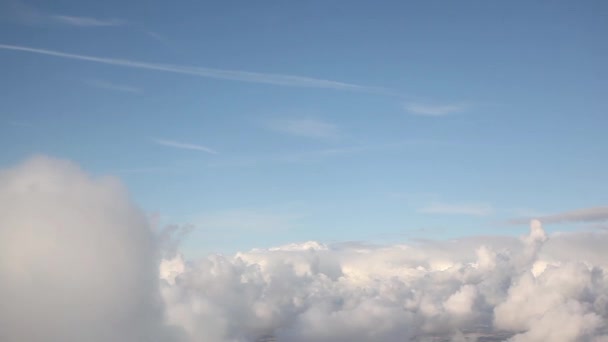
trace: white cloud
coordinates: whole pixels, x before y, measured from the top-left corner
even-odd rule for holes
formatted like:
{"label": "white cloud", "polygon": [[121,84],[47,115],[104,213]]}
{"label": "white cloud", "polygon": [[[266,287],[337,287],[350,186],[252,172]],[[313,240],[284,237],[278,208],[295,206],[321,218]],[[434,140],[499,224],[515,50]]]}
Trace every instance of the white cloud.
{"label": "white cloud", "polygon": [[475,286],[471,285],[463,285],[458,291],[453,294],[445,301],[443,305],[446,310],[451,313],[457,315],[464,315],[471,314],[476,296],[477,296],[477,290]]}
{"label": "white cloud", "polygon": [[146,218],[129,199],[125,189],[115,180],[110,178],[92,179],[71,163],[39,156],[11,169],[0,171],[0,280],[0,341],[69,341],[175,341],[162,319],[164,310],[159,295],[156,278],[159,256],[154,237],[148,226]]}
{"label": "white cloud", "polygon": [[486,216],[491,215],[494,211],[493,207],[489,204],[477,203],[463,203],[459,204],[451,203],[433,203],[417,210],[422,213],[433,214],[460,215],[479,216]]}
{"label": "white cloud", "polygon": [[339,131],[336,125],[317,119],[279,119],[271,121],[267,126],[271,129],[283,133],[295,136],[318,139],[336,139],[339,135]]}
{"label": "white cloud", "polygon": [[[531,234],[518,241],[511,238],[478,238],[441,242],[429,242],[411,245],[377,246],[351,244],[331,246],[310,242],[267,249],[258,249],[231,257],[213,256],[186,265],[181,274],[173,274],[162,290],[167,302],[170,321],[183,327],[194,340],[205,338],[210,341],[253,341],[263,336],[273,336],[279,341],[398,341],[409,340],[472,341],[479,336],[491,341],[578,341],[606,337],[608,310],[606,306],[608,282],[601,270],[608,266],[608,254],[603,247],[588,245],[588,239],[572,239],[572,235],[555,235],[548,240],[540,224],[532,223]],[[584,255],[574,260],[558,246],[568,242],[572,249],[591,248],[590,259]],[[593,239],[608,243],[608,234],[594,234]],[[532,273],[539,261],[547,264],[544,270]],[[171,259],[167,263],[180,263],[179,259]]]}
{"label": "white cloud", "polygon": [[161,139],[155,139],[154,142],[160,145],[170,147],[181,149],[192,150],[200,151],[212,154],[218,154],[218,152],[208,147],[201,145],[189,143],[179,142],[171,140]]}
{"label": "white cloud", "polygon": [[519,239],[511,237],[473,237],[450,241],[430,241],[397,245],[342,244],[330,245],[312,241],[238,253],[232,256],[213,255],[197,260],[187,260],[174,248],[190,227],[168,227],[155,237],[145,216],[129,200],[126,192],[115,179],[92,179],[71,163],[40,157],[0,173],[0,331],[0,341],[74,341],[238,342],[275,339],[279,341],[471,341],[475,340],[525,342],[544,341],[565,342],[608,340],[608,232],[546,234],[540,222],[532,222],[530,234]]}
{"label": "white cloud", "polygon": [[328,89],[358,91],[376,93],[385,91],[382,89],[335,81],[301,76],[243,71],[237,70],[230,70],[154,63],[150,63],[131,60],[100,57],[67,53],[52,50],[35,48],[24,46],[0,44],[0,49],[32,53],[69,59],[80,60],[104,64],[133,68],[160,71],[204,77],[207,78],[276,85],[281,86],[322,88]]}
{"label": "white cloud", "polygon": [[404,106],[405,110],[412,114],[426,116],[444,116],[455,113],[461,112],[466,110],[467,106],[460,104],[439,105],[429,104],[425,104],[409,103]]}

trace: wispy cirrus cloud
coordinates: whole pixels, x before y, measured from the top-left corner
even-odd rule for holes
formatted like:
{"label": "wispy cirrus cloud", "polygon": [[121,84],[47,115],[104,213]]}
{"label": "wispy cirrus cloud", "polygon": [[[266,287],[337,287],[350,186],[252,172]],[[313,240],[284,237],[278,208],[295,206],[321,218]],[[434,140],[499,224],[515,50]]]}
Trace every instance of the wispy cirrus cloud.
{"label": "wispy cirrus cloud", "polygon": [[265,84],[270,84],[280,86],[322,88],[328,89],[354,91],[374,93],[381,93],[385,91],[381,88],[364,86],[355,84],[323,79],[292,75],[231,70],[166,64],[152,63],[123,59],[108,58],[95,56],[75,54],[52,50],[35,48],[26,46],[0,44],[0,49],[23,52],[69,59],[86,61],[110,65],[139,69],[151,70],[196,76],[206,78]]}
{"label": "wispy cirrus cloud", "polygon": [[216,151],[208,147],[202,145],[190,143],[180,142],[172,140],[162,139],[154,139],[153,142],[159,145],[175,148],[181,149],[192,150],[200,151],[212,154],[220,154]]}
{"label": "wispy cirrus cloud", "polygon": [[162,43],[167,46],[169,42],[167,38],[159,33],[150,30],[140,24],[119,18],[102,18],[90,16],[81,16],[59,13],[46,12],[30,5],[16,0],[12,0],[6,5],[0,4],[0,13],[7,12],[12,20],[16,21],[21,24],[33,26],[51,26],[81,28],[125,28],[136,31]]}
{"label": "wispy cirrus cloud", "polygon": [[608,221],[608,206],[599,206],[597,207],[586,208],[545,215],[536,217],[527,217],[517,218],[509,220],[509,223],[514,224],[522,224],[529,221],[532,218],[540,219],[544,223],[582,223],[601,222]]}
{"label": "wispy cirrus cloud", "polygon": [[60,15],[51,15],[47,17],[54,22],[73,26],[84,27],[112,27],[123,26],[127,24],[126,20],[116,19],[101,19],[89,17],[76,16]]}
{"label": "wispy cirrus cloud", "polygon": [[456,113],[466,110],[468,106],[461,104],[446,104],[442,105],[434,104],[407,103],[404,107],[406,111],[411,114],[425,116],[432,116],[436,117],[445,116]]}
{"label": "wispy cirrus cloud", "polygon": [[15,19],[21,23],[32,25],[50,25],[54,24],[78,27],[113,27],[124,26],[128,24],[126,20],[111,18],[99,18],[84,16],[79,16],[45,12],[37,8],[19,1],[12,1],[6,9],[11,15]]}
{"label": "wispy cirrus cloud", "polygon": [[317,139],[333,139],[339,137],[339,130],[337,126],[331,123],[318,119],[307,118],[309,119],[281,119],[273,120],[268,123],[268,128],[275,131],[294,136],[296,136]]}
{"label": "wispy cirrus cloud", "polygon": [[118,84],[110,82],[98,80],[89,80],[84,83],[90,86],[98,88],[106,89],[116,91],[130,93],[143,93],[142,89],[133,86],[121,84]]}
{"label": "wispy cirrus cloud", "polygon": [[495,210],[491,205],[483,203],[448,203],[436,202],[428,205],[419,209],[418,212],[422,213],[431,214],[456,215],[479,216],[487,216],[493,214]]}

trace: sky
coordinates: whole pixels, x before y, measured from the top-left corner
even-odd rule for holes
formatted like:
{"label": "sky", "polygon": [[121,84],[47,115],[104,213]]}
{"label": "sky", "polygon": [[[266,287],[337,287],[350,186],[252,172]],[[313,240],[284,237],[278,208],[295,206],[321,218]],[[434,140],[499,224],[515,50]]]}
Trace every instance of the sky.
{"label": "sky", "polygon": [[0,10],[0,167],[9,167],[37,154],[73,161],[92,175],[118,177],[144,212],[161,223],[193,227],[181,246],[187,255],[201,256],[211,252],[227,253],[308,240],[330,243],[357,241],[385,243],[479,235],[522,235],[530,218],[545,218],[547,232],[596,229],[608,218],[607,100],[608,4],[603,1],[416,2],[316,1],[213,2],[183,1],[178,5],[157,1],[2,1]]}
{"label": "sky", "polygon": [[161,342],[369,342],[484,342],[608,342],[608,181],[607,170],[608,3],[604,1],[415,2],[405,1],[288,1],[201,2],[0,0],[0,340],[10,342],[142,341]]}

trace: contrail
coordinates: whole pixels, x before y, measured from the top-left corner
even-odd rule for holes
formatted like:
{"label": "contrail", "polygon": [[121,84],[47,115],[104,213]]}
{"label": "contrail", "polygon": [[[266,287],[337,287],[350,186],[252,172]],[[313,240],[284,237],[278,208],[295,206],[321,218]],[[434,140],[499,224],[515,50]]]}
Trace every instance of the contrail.
{"label": "contrail", "polygon": [[24,52],[52,56],[69,59],[80,60],[98,63],[125,67],[160,71],[184,74],[216,79],[268,84],[283,86],[319,88],[377,93],[387,93],[386,89],[322,79],[291,75],[254,72],[197,67],[143,62],[124,59],[109,58],[68,53],[52,50],[35,48],[24,46],[0,44],[0,49]]}

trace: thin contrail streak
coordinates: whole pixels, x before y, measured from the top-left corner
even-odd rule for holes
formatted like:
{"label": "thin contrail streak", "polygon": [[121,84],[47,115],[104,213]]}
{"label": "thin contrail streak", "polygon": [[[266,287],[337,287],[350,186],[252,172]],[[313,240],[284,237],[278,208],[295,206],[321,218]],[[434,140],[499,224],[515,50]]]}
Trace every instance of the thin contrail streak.
{"label": "thin contrail streak", "polygon": [[299,76],[279,74],[265,73],[231,70],[163,64],[143,62],[124,59],[109,58],[68,53],[52,50],[42,49],[24,46],[0,44],[0,49],[24,52],[92,62],[125,67],[177,73],[209,78],[246,82],[270,84],[283,86],[323,88],[331,89],[357,91],[375,93],[389,93],[386,89],[375,87],[371,87],[335,81]]}

